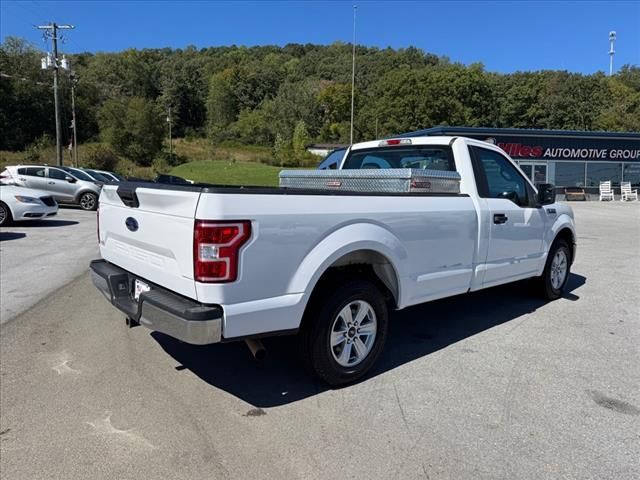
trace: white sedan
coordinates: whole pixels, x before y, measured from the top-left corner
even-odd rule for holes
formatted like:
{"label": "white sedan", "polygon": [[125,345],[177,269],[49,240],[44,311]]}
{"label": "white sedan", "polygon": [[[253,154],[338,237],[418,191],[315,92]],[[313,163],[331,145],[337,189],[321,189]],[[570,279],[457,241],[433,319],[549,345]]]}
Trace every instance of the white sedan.
{"label": "white sedan", "polygon": [[10,185],[0,184],[0,226],[4,226],[13,221],[19,221],[49,217],[57,214],[58,209],[58,205],[54,198],[47,192]]}

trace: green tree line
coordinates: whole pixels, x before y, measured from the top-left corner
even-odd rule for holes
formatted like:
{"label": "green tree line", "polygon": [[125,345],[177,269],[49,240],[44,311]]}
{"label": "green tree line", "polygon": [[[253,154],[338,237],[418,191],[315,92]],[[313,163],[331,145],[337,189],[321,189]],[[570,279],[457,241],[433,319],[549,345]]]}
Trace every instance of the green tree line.
{"label": "green tree line", "polygon": [[[169,108],[171,112],[174,137],[206,137],[215,143],[231,142],[272,147],[276,158],[284,164],[303,155],[305,142],[349,143],[351,47],[343,42],[326,46],[293,44],[284,46],[230,47],[128,50],[116,53],[87,53],[67,55],[78,78],[76,103],[79,141],[104,141],[119,154],[147,166],[161,151]],[[412,47],[398,50],[362,47],[356,48],[355,142],[438,125],[626,131],[640,131],[640,67],[625,66],[611,78],[600,72],[588,75],[559,71],[538,71],[504,74],[489,72],[480,64],[462,65]],[[24,150],[44,136],[55,136],[50,72],[39,69],[42,53],[23,40],[9,37],[0,45],[0,150]],[[69,79],[63,73],[61,87],[64,132],[69,139],[70,109]]]}

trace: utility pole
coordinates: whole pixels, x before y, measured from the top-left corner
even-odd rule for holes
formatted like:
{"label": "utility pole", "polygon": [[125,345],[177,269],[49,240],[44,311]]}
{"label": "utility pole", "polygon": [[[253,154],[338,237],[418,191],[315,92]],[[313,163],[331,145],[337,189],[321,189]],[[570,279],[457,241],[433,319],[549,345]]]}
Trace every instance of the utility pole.
{"label": "utility pole", "polygon": [[49,36],[52,40],[53,50],[53,61],[43,62],[43,68],[53,68],[54,72],[54,100],[55,110],[56,132],[56,159],[59,166],[63,166],[62,141],[59,98],[58,91],[59,73],[58,69],[61,67],[66,69],[66,60],[61,64],[58,59],[58,30],[65,29],[74,29],[73,25],[59,25],[55,23],[50,23],[52,24],[36,26],[37,29],[46,31],[45,35]]}
{"label": "utility pole", "polygon": [[172,139],[172,123],[171,110],[171,106],[169,106],[168,109],[168,114],[166,118],[167,124],[168,122],[169,134],[170,154],[170,156],[171,160],[173,156]]}
{"label": "utility pole", "polygon": [[353,144],[354,118],[354,105],[355,83],[355,55],[356,47],[355,49],[356,41],[356,17],[357,5],[353,5],[353,32],[352,55],[352,80],[351,103],[351,114],[350,137],[350,144]]}
{"label": "utility pole", "polygon": [[73,139],[73,163],[76,168],[79,166],[78,162],[77,139],[77,122],[75,106],[75,90],[78,79],[73,71],[70,77],[71,81],[71,90],[72,112],[72,117]]}

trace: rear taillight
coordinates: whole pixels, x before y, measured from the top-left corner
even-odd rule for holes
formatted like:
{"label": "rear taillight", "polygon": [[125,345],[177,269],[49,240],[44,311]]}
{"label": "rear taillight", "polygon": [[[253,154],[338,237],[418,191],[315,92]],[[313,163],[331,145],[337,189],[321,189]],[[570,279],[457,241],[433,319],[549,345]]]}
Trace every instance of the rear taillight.
{"label": "rear taillight", "polygon": [[247,242],[251,235],[251,221],[219,221],[195,220],[193,253],[194,263],[194,277],[196,281],[204,283],[216,283],[231,282],[237,279],[239,267],[239,250]]}

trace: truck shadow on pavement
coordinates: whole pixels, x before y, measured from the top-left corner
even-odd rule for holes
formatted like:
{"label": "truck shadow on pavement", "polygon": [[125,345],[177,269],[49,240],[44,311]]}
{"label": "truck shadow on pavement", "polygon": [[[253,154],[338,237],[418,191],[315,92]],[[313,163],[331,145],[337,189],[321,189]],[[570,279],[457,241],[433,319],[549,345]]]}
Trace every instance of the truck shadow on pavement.
{"label": "truck shadow on pavement", "polygon": [[[380,359],[362,382],[407,363],[430,354],[495,326],[511,321],[536,310],[548,302],[529,293],[525,281],[440,300],[409,308],[391,314],[388,340]],[[331,387],[314,378],[301,367],[297,354],[296,337],[276,337],[262,340],[269,354],[261,364],[254,360],[244,342],[203,346],[190,345],[153,331],[152,336],[168,354],[181,364],[175,370],[187,369],[212,386],[227,392],[258,408],[265,408],[283,405],[316,395]],[[575,301],[580,297],[570,293],[586,283],[584,276],[571,273],[563,299]]]}
{"label": "truck shadow on pavement", "polygon": [[20,222],[19,228],[22,229],[23,227],[26,228],[61,227],[65,226],[76,225],[80,222],[71,220],[47,219],[42,220],[37,220],[24,222]]}
{"label": "truck shadow on pavement", "polygon": [[1,232],[0,233],[0,241],[3,241],[14,240],[26,237],[26,233],[16,232],[11,232],[3,231]]}

